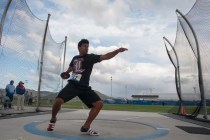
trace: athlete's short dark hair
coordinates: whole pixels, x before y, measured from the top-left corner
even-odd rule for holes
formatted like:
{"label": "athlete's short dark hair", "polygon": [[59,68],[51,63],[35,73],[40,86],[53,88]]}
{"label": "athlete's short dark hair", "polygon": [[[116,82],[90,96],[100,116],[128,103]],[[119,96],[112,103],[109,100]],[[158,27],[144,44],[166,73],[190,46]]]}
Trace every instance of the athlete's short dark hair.
{"label": "athlete's short dark hair", "polygon": [[86,39],[81,39],[78,44],[78,47],[81,47],[83,43],[84,44],[89,44],[89,41]]}

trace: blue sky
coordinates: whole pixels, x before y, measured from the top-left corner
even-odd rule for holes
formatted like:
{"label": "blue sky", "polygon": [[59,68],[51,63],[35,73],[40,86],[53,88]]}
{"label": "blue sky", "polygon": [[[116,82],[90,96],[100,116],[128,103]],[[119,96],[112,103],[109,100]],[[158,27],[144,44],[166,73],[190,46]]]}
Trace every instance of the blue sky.
{"label": "blue sky", "polygon": [[78,0],[73,1],[65,0],[26,0],[32,12],[40,19],[46,20],[48,12],[51,16],[49,25],[52,36],[56,42],[62,42],[67,35],[68,39],[66,61],[66,69],[73,56],[78,54],[77,47],[77,42],[82,38],[87,38],[90,42],[90,46],[89,53],[103,54],[121,47],[126,47],[130,50],[126,52],[118,55],[114,58],[108,61],[104,61],[94,66],[90,83],[93,89],[97,90],[109,96],[111,95],[111,75],[112,77],[112,95],[115,97],[129,98],[133,94],[158,94],[162,97],[169,98],[173,98],[177,97],[175,88],[174,75],[174,68],[169,59],[165,50],[162,37],[165,36],[173,43],[175,39],[177,19],[175,11],[177,9],[186,14],[194,4],[195,0],[122,0],[88,0],[90,1]]}

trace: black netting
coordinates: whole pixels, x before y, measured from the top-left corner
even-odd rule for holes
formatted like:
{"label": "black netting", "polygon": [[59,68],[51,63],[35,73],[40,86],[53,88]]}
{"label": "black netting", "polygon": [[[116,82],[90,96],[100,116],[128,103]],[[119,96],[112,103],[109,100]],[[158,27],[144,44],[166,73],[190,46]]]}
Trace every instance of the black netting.
{"label": "black netting", "polygon": [[189,43],[189,41],[186,36],[184,31],[179,21],[178,23],[177,30],[176,39],[174,47],[176,52],[179,59],[179,69],[180,73],[181,91],[181,97],[183,101],[188,101],[201,100],[199,95],[200,95],[199,91],[198,80],[197,60],[194,53],[193,52]]}
{"label": "black netting", "polygon": [[196,34],[199,45],[202,68],[202,71],[204,83],[204,87],[206,98],[206,99],[210,99],[210,58],[209,54],[210,50],[210,28],[210,10],[209,5],[210,7],[210,1],[206,0],[197,0],[193,8],[186,14],[186,18],[188,19],[192,26]]}
{"label": "black netting", "polygon": [[65,41],[61,43],[56,43],[52,38],[49,31],[49,29],[48,27],[47,33],[45,45],[44,52],[43,66],[42,81],[42,90],[54,92],[58,92],[61,88],[61,81],[60,74],[62,70],[63,64],[64,63],[61,63],[63,59],[63,55],[64,51],[63,52],[65,45]]}
{"label": "black netting", "polygon": [[0,81],[1,87],[4,87],[12,78],[15,82],[16,85],[18,81],[23,81],[27,79],[30,83],[26,86],[31,89],[38,89],[34,85],[38,85],[37,73],[38,75],[37,66],[37,59],[39,55],[42,44],[42,40],[44,33],[44,29],[47,22],[38,19],[32,14],[24,0],[22,1],[17,0],[12,2],[7,13],[3,28],[2,39],[2,44],[1,53],[0,60],[1,58],[0,69],[1,71],[0,76],[5,80]]}
{"label": "black netting", "polygon": [[6,13],[8,9],[8,4],[9,6],[10,2],[9,0],[4,0],[0,1],[0,47],[2,47],[1,44],[2,44],[1,41],[2,35],[3,25],[5,18]]}
{"label": "black netting", "polygon": [[[15,81],[14,85],[16,86],[20,80],[25,82],[25,86],[28,91],[33,93],[34,101],[36,101],[39,78],[40,66],[41,60],[40,60],[43,41],[47,20],[41,20],[34,16],[30,10],[25,0],[13,0],[10,5],[8,10],[6,16],[3,26],[0,53],[0,78],[1,76],[0,84],[0,88],[4,89],[11,79]],[[46,97],[50,94],[56,94],[61,88],[61,83],[59,75],[61,71],[63,56],[64,42],[56,43],[53,39],[48,28],[45,42],[44,51],[42,70],[41,84],[41,99],[43,99],[42,97]],[[46,15],[47,18],[47,12]]]}
{"label": "black netting", "polygon": [[[181,97],[183,106],[186,106],[185,110],[186,114],[196,115],[200,116],[205,115],[205,110],[209,109],[210,88],[209,83],[210,85],[210,61],[209,57],[210,45],[209,47],[210,41],[210,19],[210,1],[206,0],[197,0],[193,7],[191,9],[185,16],[187,20],[184,19],[178,11],[178,19],[177,28],[176,39],[174,47],[177,54],[179,60],[180,70],[181,95]],[[202,85],[202,79],[203,78],[204,95],[201,91]],[[174,54],[170,51],[170,56],[173,61]],[[206,100],[207,109],[203,108]],[[201,62],[201,68],[198,66],[199,62]],[[200,61],[199,60],[199,52],[200,54]],[[201,71],[202,75],[198,73]],[[196,33],[195,37],[193,33]],[[198,43],[195,43],[197,39]],[[202,76],[200,79],[199,76]]]}
{"label": "black netting", "polygon": [[[200,57],[202,74],[204,89],[204,96],[202,96],[203,100],[205,100],[207,103],[207,109],[209,109],[210,92],[210,60],[209,62],[210,55],[209,57],[210,48],[209,44],[210,44],[210,20],[210,10],[209,5],[210,7],[210,1],[206,0],[197,0],[195,4],[191,10],[185,15],[188,20],[192,26],[196,34],[196,35],[198,42],[200,53]],[[199,113],[202,114],[204,113],[202,108]]]}
{"label": "black netting", "polygon": [[9,0],[1,0],[0,3],[0,19],[2,19],[3,14],[7,4],[8,4]]}

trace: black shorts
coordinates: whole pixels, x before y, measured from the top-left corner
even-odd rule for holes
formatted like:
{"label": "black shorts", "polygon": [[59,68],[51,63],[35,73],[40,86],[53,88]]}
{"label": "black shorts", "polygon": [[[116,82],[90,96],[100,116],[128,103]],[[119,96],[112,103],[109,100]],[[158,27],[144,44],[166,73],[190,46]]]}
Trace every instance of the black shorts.
{"label": "black shorts", "polygon": [[64,100],[64,103],[67,102],[77,96],[81,99],[84,104],[89,108],[91,108],[94,106],[91,104],[97,101],[101,100],[101,98],[96,94],[94,90],[91,89],[91,87],[81,86],[78,85],[72,81],[69,81],[69,82],[59,93],[57,97],[58,98],[60,98]]}

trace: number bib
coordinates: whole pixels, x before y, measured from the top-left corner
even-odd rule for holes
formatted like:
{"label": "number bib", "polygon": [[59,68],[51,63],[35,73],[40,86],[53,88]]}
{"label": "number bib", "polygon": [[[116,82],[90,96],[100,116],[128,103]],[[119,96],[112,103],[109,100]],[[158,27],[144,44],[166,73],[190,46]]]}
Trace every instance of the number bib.
{"label": "number bib", "polygon": [[76,73],[72,74],[71,79],[71,80],[79,82],[82,76],[81,74],[74,74]]}

